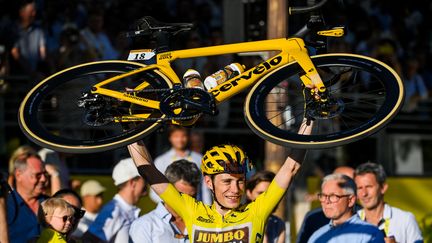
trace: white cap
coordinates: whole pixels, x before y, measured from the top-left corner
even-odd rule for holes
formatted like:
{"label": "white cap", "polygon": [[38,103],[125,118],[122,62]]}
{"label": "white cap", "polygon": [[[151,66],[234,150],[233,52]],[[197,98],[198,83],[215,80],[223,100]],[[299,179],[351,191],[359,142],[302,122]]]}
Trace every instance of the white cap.
{"label": "white cap", "polygon": [[94,180],[88,180],[82,184],[81,188],[80,193],[82,197],[87,195],[94,196],[98,195],[106,190],[106,188],[101,185],[98,181]]}
{"label": "white cap", "polygon": [[116,165],[113,170],[112,177],[114,181],[114,185],[119,185],[127,181],[136,177],[140,176],[136,167],[132,159],[133,158],[125,158],[127,159],[120,160]]}

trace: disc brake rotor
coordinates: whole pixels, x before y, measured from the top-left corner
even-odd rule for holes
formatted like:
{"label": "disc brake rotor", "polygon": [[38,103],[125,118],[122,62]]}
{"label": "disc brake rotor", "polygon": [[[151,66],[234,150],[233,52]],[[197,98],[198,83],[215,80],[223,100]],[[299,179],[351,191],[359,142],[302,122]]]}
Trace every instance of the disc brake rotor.
{"label": "disc brake rotor", "polygon": [[306,111],[307,115],[315,119],[330,119],[339,116],[344,110],[345,106],[344,102],[340,99],[332,98],[328,98],[330,99],[326,102],[320,103],[314,102],[309,105]]}

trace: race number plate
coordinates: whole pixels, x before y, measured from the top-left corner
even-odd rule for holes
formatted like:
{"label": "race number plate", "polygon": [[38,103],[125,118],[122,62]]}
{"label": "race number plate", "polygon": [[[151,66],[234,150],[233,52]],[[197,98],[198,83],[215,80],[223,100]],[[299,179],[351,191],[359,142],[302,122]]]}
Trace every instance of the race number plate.
{"label": "race number plate", "polygon": [[155,56],[155,52],[152,52],[154,51],[147,49],[143,49],[145,50],[131,50],[130,52],[127,60],[137,61],[148,60],[149,60]]}

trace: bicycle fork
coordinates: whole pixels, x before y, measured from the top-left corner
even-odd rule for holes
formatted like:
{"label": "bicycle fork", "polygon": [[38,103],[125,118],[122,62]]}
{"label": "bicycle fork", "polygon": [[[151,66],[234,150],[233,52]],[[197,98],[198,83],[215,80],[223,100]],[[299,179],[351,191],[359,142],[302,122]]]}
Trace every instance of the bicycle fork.
{"label": "bicycle fork", "polygon": [[295,46],[295,48],[289,50],[289,62],[297,61],[302,68],[306,72],[299,77],[303,83],[306,87],[316,91],[320,94],[325,94],[326,88],[313,63],[312,62],[307,50],[305,44],[303,40],[299,38],[291,38],[288,40],[296,43],[290,43],[290,46]]}
{"label": "bicycle fork", "polygon": [[[325,86],[318,72],[309,55],[305,44],[303,40],[299,38],[289,38],[290,44],[293,48],[289,50],[289,62],[296,61],[301,67],[304,71],[304,74],[300,75],[300,78],[304,86],[310,90],[310,94],[312,98],[313,102],[311,107],[304,107],[307,108],[315,109],[314,114],[318,109],[321,117],[325,117],[329,115],[328,109],[329,109],[327,88]],[[305,111],[306,115],[308,113]]]}

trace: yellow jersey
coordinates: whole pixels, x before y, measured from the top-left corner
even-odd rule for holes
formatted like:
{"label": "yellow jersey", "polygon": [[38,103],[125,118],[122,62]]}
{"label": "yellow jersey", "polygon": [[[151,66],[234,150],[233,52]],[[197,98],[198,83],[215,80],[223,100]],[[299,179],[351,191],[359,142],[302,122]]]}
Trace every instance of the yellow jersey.
{"label": "yellow jersey", "polygon": [[67,243],[66,235],[58,232],[50,228],[46,228],[44,229],[43,229],[40,236],[37,240],[36,243]]}
{"label": "yellow jersey", "polygon": [[210,206],[187,195],[179,193],[171,183],[168,187],[160,196],[164,202],[178,213],[184,221],[188,231],[190,242],[200,243],[204,242],[209,243],[223,242],[236,243],[249,243],[262,242],[265,230],[265,225],[269,216],[284,194],[286,190],[279,187],[274,180],[265,192],[258,196],[255,201],[231,210],[223,216],[216,211],[215,202]]}

